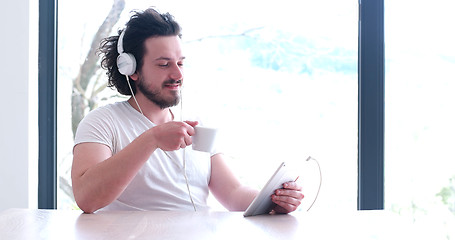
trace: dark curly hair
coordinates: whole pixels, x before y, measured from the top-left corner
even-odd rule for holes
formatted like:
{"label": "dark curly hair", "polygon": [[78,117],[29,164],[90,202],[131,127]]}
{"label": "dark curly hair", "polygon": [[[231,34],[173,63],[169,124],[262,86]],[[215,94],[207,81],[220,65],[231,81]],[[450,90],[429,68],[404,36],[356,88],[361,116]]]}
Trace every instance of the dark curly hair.
{"label": "dark curly hair", "polygon": [[[103,39],[98,50],[98,54],[102,57],[101,63],[101,67],[107,70],[108,82],[108,87],[115,87],[120,94],[127,95],[132,95],[125,78],[118,70],[116,61],[119,54],[117,50],[117,45],[119,37],[122,31],[126,31],[123,40],[123,47],[124,51],[134,55],[137,63],[137,69],[141,69],[143,64],[143,58],[145,51],[144,41],[150,37],[163,36],[179,36],[181,39],[181,26],[175,21],[173,16],[168,13],[162,14],[152,8],[150,8],[143,11],[134,11],[124,30],[118,30],[118,36],[111,36]],[[130,81],[134,94],[136,93],[135,81]]]}

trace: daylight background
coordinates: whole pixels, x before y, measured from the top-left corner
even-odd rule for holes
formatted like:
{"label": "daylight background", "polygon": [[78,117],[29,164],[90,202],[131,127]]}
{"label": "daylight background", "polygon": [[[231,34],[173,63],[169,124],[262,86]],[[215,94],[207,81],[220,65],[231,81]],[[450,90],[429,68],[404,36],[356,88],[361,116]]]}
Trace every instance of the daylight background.
{"label": "daylight background", "polygon": [[[108,103],[125,100],[107,87],[105,73],[99,67],[99,60],[93,52],[98,45],[97,37],[106,37],[123,28],[132,10],[155,6],[162,12],[170,12],[183,27],[183,39],[186,58],[183,117],[198,116],[205,125],[220,128],[223,149],[230,158],[231,166],[244,183],[260,188],[281,162],[286,161],[300,174],[305,188],[305,200],[300,210],[305,211],[314,199],[319,183],[319,172],[315,161],[304,162],[309,155],[318,160],[322,169],[323,183],[319,197],[311,211],[326,212],[357,209],[357,90],[358,2],[351,0],[331,0],[311,1],[307,0],[261,1],[175,1],[103,0],[59,1],[58,40],[58,139],[59,180],[58,209],[76,209],[71,191],[70,171],[72,158],[73,132],[79,120],[90,110]],[[397,0],[385,2],[386,89],[385,104],[385,159],[386,209],[411,218],[419,224],[440,228],[442,236],[455,236],[449,225],[455,222],[455,156],[454,152],[455,66],[454,32],[449,30],[455,23],[453,0],[422,1]],[[216,202],[212,201],[214,209],[222,209]]]}

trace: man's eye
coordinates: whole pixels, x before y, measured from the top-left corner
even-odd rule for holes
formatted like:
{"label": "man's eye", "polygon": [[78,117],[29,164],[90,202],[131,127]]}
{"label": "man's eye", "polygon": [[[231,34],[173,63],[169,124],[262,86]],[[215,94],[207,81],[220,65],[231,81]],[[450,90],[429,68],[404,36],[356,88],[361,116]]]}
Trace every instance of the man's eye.
{"label": "man's eye", "polygon": [[166,67],[170,64],[159,64],[158,66],[162,67]]}

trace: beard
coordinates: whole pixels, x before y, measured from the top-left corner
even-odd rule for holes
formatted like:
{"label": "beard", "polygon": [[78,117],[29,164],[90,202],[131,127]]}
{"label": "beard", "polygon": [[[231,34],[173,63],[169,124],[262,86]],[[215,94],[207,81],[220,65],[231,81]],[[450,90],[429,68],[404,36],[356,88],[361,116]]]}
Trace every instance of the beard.
{"label": "beard", "polygon": [[137,86],[139,91],[151,101],[161,108],[162,109],[164,109],[175,106],[180,103],[180,92],[175,90],[175,94],[174,94],[170,97],[164,98],[166,97],[162,95],[161,90],[166,87],[164,86],[167,84],[180,84],[181,86],[182,80],[168,80],[163,83],[161,87],[161,89],[149,89],[144,83],[143,79],[141,78],[138,82]]}

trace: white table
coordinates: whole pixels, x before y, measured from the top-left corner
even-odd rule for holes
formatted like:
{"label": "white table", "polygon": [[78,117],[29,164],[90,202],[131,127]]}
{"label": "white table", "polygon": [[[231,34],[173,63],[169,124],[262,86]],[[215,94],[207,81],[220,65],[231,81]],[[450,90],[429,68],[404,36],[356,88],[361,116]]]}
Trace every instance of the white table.
{"label": "white table", "polygon": [[0,213],[0,239],[10,240],[21,239],[85,239],[162,239],[166,240],[177,239],[228,239],[232,240],[251,239],[257,240],[270,239],[409,239],[422,239],[422,233],[415,229],[411,223],[395,215],[382,211],[373,211],[330,214],[332,215],[314,213],[298,212],[286,215],[264,215],[245,218],[241,212],[199,212],[159,211],[137,212],[101,212],[93,214],[84,214],[78,211],[16,209],[10,209]]}

